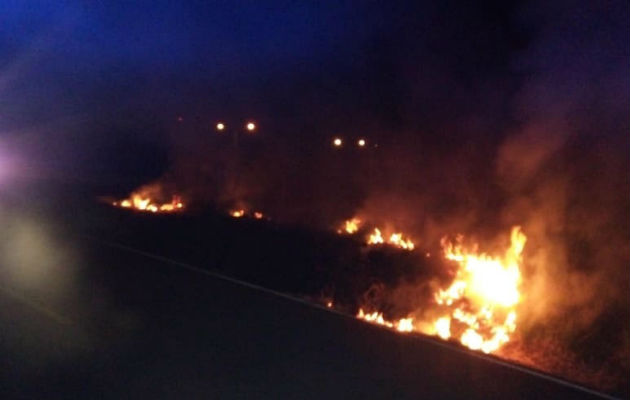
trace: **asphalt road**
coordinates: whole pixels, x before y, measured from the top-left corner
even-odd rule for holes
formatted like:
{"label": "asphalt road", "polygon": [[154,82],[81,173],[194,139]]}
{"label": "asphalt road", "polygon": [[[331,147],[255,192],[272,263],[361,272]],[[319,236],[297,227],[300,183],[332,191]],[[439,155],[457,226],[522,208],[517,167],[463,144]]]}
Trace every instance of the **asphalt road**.
{"label": "asphalt road", "polygon": [[594,394],[445,345],[431,339],[397,334],[363,322],[275,294],[219,278],[202,271],[82,238],[63,238],[35,230],[14,233],[8,255],[4,254],[0,290],[0,399],[61,398],[65,399],[120,398],[339,399],[412,399],[569,398],[574,399],[599,398]]}

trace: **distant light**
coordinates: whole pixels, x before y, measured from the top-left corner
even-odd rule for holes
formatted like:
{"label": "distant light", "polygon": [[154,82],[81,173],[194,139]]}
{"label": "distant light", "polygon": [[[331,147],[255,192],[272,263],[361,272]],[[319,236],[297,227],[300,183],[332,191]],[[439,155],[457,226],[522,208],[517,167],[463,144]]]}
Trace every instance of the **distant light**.
{"label": "distant light", "polygon": [[363,147],[367,144],[366,143],[365,139],[359,139],[357,142],[357,143],[359,147]]}
{"label": "distant light", "polygon": [[341,147],[343,143],[342,139],[337,137],[338,138],[334,138],[333,143],[334,146],[337,147]]}
{"label": "distant light", "polygon": [[183,117],[182,116],[178,116],[177,119],[178,122],[183,122]]}
{"label": "distant light", "polygon": [[218,131],[222,131],[226,128],[225,127],[224,123],[220,122],[216,124],[216,128]]}
{"label": "distant light", "polygon": [[253,132],[256,128],[256,125],[252,122],[250,122],[246,124],[246,129],[251,132],[252,130]]}

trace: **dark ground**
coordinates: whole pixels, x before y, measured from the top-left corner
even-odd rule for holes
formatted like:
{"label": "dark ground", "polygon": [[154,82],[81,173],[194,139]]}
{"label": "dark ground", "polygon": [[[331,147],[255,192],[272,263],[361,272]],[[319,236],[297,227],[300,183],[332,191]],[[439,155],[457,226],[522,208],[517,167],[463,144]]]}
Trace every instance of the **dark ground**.
{"label": "dark ground", "polygon": [[[350,295],[334,299],[352,309],[353,296],[371,282],[368,278],[356,283],[340,278],[364,271],[377,279],[377,265],[398,256],[399,276],[404,274],[411,256],[386,255],[367,260],[353,240],[343,240],[324,232],[311,232],[295,227],[281,228],[269,222],[238,220],[211,213],[175,216],[146,216],[95,204],[90,196],[49,196],[42,192],[24,197],[17,195],[5,197],[2,212],[5,242],[13,245],[4,252],[20,252],[19,256],[5,258],[0,293],[0,398],[461,398],[598,398],[581,390],[429,338],[396,334],[348,317],[278,295],[208,275],[204,270],[216,271],[286,293],[315,294],[337,277]],[[197,270],[103,243],[113,241],[201,268]]]}

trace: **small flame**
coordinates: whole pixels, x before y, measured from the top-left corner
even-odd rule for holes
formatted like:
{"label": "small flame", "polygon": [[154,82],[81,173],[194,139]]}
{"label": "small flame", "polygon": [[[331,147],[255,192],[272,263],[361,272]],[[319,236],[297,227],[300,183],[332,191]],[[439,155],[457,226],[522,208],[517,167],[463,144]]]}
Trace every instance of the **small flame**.
{"label": "small flame", "polygon": [[131,208],[140,211],[155,213],[161,212],[166,213],[178,211],[184,208],[184,205],[179,196],[172,196],[171,202],[167,203],[158,203],[151,199],[151,198],[148,194],[138,193],[132,193],[129,198],[118,201],[114,201],[111,205],[124,208]]}
{"label": "small flame", "polygon": [[342,226],[337,232],[341,234],[343,233],[352,234],[356,233],[358,230],[361,223],[361,220],[357,218],[351,218],[353,219],[346,220]]}
{"label": "small flame", "polygon": [[392,246],[411,251],[415,248],[414,244],[409,238],[405,238],[402,233],[392,233],[389,238],[386,242],[380,229],[375,227],[374,230],[368,237],[367,242],[368,245],[377,245],[386,243]]}
{"label": "small flame", "polygon": [[253,214],[255,219],[262,219],[264,216],[262,212],[256,211],[255,210],[254,214]]}
{"label": "small flame", "polygon": [[413,322],[413,318],[409,317],[400,319],[397,321],[389,321],[384,318],[383,313],[376,311],[369,313],[365,313],[361,307],[356,316],[358,319],[362,319],[368,322],[394,329],[400,332],[412,332],[414,329]]}
{"label": "small flame", "polygon": [[367,243],[370,245],[383,244],[384,242],[380,229],[376,228],[374,228],[374,232],[373,233],[369,235]]}

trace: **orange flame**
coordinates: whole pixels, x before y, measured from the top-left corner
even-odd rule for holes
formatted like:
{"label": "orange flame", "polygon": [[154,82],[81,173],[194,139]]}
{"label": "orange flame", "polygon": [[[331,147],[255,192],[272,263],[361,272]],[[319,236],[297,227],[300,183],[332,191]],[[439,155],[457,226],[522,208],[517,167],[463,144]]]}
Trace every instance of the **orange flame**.
{"label": "orange flame", "polygon": [[414,243],[409,239],[404,237],[402,233],[392,233],[386,243],[382,234],[380,228],[374,228],[374,231],[368,236],[367,243],[369,245],[377,245],[387,243],[392,246],[411,251],[415,248]]}
{"label": "orange flame", "polygon": [[161,212],[174,212],[179,211],[185,207],[179,196],[172,196],[171,202],[167,203],[158,203],[152,200],[149,195],[138,193],[132,193],[129,198],[119,201],[115,201],[111,204],[114,206],[133,209],[139,211],[150,212],[154,213]]}
{"label": "orange flame", "polygon": [[349,234],[353,234],[357,232],[361,223],[361,220],[357,218],[351,218],[353,219],[346,220],[340,229],[336,230],[340,234],[345,233]]}
{"label": "orange flame", "polygon": [[520,267],[526,237],[521,231],[520,227],[514,227],[511,232],[511,244],[503,257],[492,257],[482,253],[478,254],[475,247],[471,250],[464,249],[459,242],[456,246],[444,239],[442,243],[445,258],[456,262],[459,266],[454,280],[449,287],[436,293],[435,300],[437,304],[449,310],[449,315],[438,318],[434,325],[435,333],[442,337],[449,337],[454,334],[444,321],[447,317],[451,326],[453,321],[460,325],[459,341],[466,347],[486,353],[493,352],[509,341],[510,335],[516,328],[516,306],[521,300],[519,289],[521,280]]}
{"label": "orange flame", "polygon": [[[435,335],[445,340],[452,338],[459,340],[461,344],[473,350],[479,350],[485,353],[494,352],[510,340],[510,336],[516,329],[516,307],[521,299],[519,288],[521,280],[520,267],[522,260],[522,253],[527,239],[518,226],[511,230],[511,244],[502,257],[492,257],[483,253],[479,254],[475,246],[471,251],[461,246],[461,236],[455,246],[443,238],[442,243],[445,258],[457,263],[458,267],[455,278],[448,288],[437,290],[434,296],[437,314],[442,314],[432,322],[415,324],[410,316],[394,322],[386,320],[381,312],[375,311],[367,315],[361,308],[356,318],[401,331],[418,331],[426,334]],[[370,237],[368,243],[384,243],[380,230],[376,229]]]}
{"label": "orange flame", "polygon": [[362,319],[368,322],[394,329],[401,332],[412,332],[414,329],[413,322],[413,318],[403,318],[396,321],[389,321],[384,319],[383,313],[376,311],[369,313],[365,313],[361,307],[356,316],[358,319]]}

